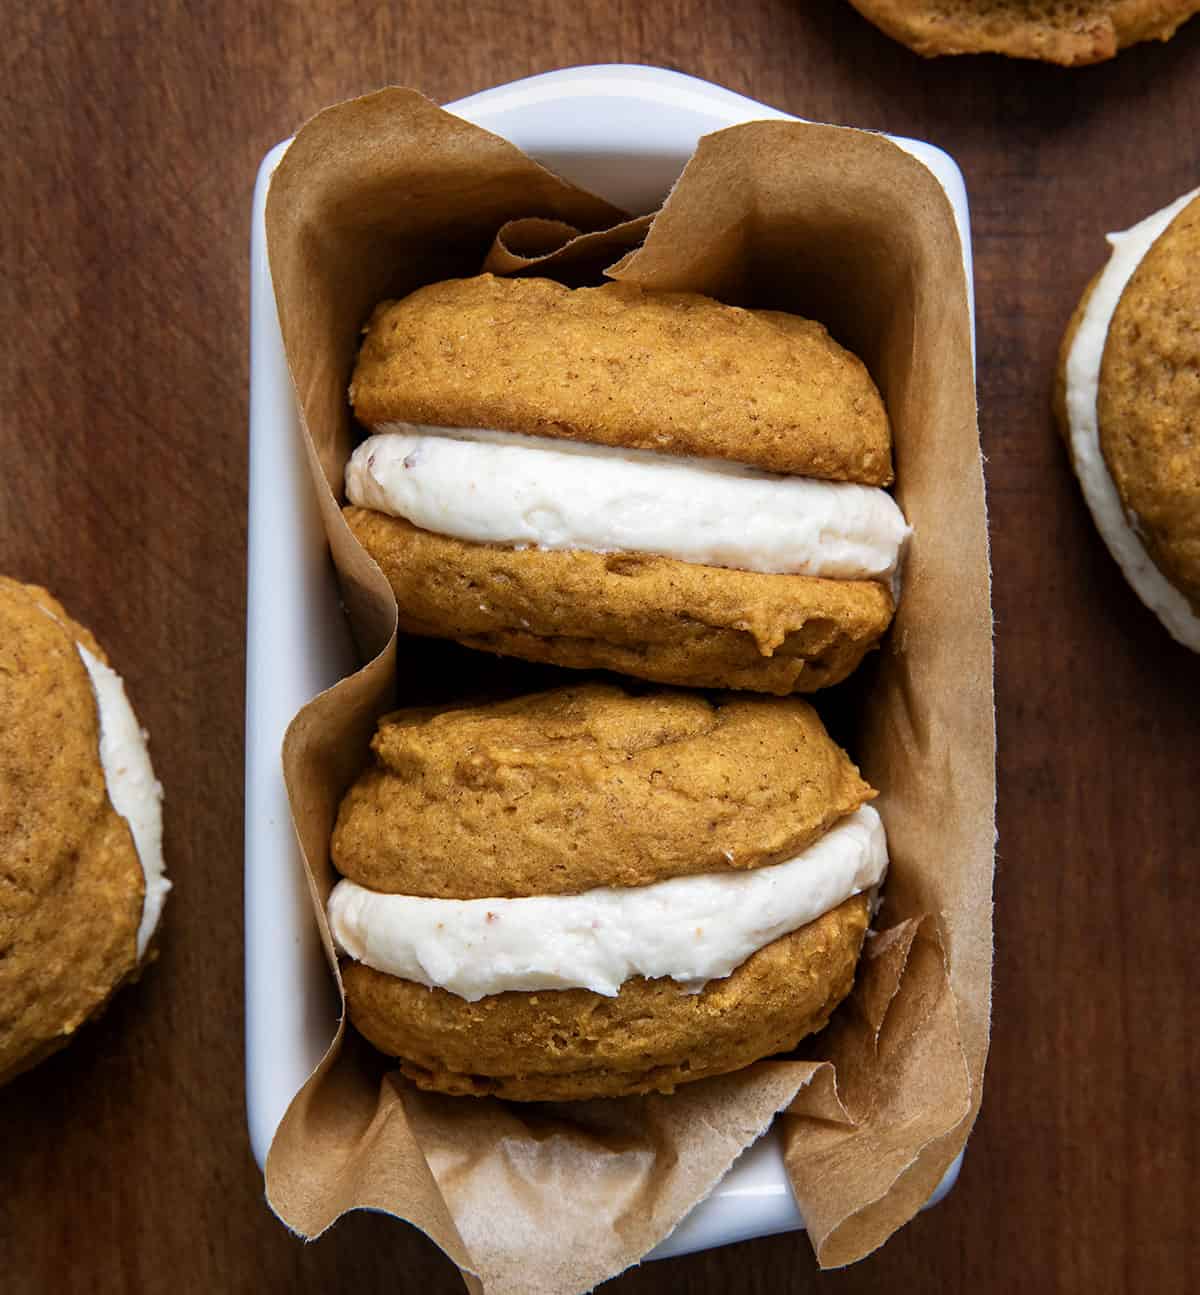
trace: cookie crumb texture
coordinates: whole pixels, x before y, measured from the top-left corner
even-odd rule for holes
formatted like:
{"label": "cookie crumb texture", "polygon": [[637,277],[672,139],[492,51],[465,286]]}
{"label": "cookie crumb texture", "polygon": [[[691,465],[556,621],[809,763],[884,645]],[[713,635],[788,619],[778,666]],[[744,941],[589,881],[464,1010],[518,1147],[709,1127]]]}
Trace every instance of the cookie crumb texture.
{"label": "cookie crumb texture", "polygon": [[1127,284],[1110,325],[1101,368],[1098,407],[1101,446],[1111,475],[1134,528],[1153,561],[1200,616],[1200,198],[1187,205],[1150,249]]}
{"label": "cookie crumb texture", "polygon": [[670,979],[630,979],[613,998],[578,989],[492,995],[472,1004],[452,994],[391,977],[354,962],[342,966],[352,1024],[380,1050],[400,1059],[400,1070],[421,1088],[457,1095],[493,1095],[513,1100],[562,1101],[673,1091],[679,1084],[732,1071],[795,1046],[800,1039],[822,1028],[851,987],[868,920],[866,896],[857,896],[811,923],[759,950],[728,976],[691,995]]}
{"label": "cookie crumb texture", "polygon": [[822,325],[788,313],[735,308],[697,294],[648,292],[620,282],[573,290],[548,279],[501,279],[487,275],[433,284],[375,309],[350,386],[355,416],[368,427],[395,421],[441,426],[488,428],[630,448],[728,459],[775,472],[883,486],[892,482],[891,432],[881,397],[861,360],[834,341]]}
{"label": "cookie crumb texture", "polygon": [[895,608],[890,591],[880,583],[736,571],[647,555],[504,548],[441,536],[372,510],[347,506],[343,513],[353,534],[382,569],[398,602],[400,629],[416,635],[450,638],[478,650],[577,669],[606,669],[654,682],[705,688],[730,688],[781,695],[829,687],[849,676],[888,628]]}
{"label": "cookie crumb texture", "polygon": [[1127,46],[1154,38],[1166,42],[1186,19],[1200,10],[1200,0],[934,0],[850,0],[856,9],[885,33],[923,56],[972,53],[992,53],[1068,66],[1090,64],[1110,59]]}
{"label": "cookie crumb texture", "polygon": [[614,686],[594,684],[438,713],[427,710],[400,711],[383,719],[372,743],[375,762],[343,798],[332,841],[332,862],[341,873],[373,891],[455,899],[579,893],[598,886],[641,886],[671,877],[760,867],[792,858],[874,795],[843,751],[828,737],[815,711],[803,701],[732,697],[716,701],[677,691],[633,696]]}
{"label": "cookie crumb texture", "polygon": [[107,660],[93,638],[45,591],[0,577],[0,1083],[6,1082],[64,1044],[136,968],[136,936],[142,908],[144,881],[130,832],[108,799],[98,750],[99,720],[89,677],[75,645],[80,640],[101,660]]}

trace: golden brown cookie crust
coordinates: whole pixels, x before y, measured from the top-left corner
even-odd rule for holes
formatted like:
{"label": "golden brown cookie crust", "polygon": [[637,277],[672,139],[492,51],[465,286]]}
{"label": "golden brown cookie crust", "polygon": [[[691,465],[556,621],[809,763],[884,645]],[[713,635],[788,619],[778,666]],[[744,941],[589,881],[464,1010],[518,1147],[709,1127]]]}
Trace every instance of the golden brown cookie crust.
{"label": "golden brown cookie crust", "polygon": [[1069,66],[1090,64],[1109,59],[1129,45],[1152,39],[1167,41],[1188,17],[1200,10],[1200,0],[954,0],[850,0],[855,8],[884,32],[923,56],[972,53],[993,53]]}
{"label": "golden brown cookie crust", "polygon": [[889,589],[874,581],[844,581],[737,571],[645,555],[607,555],[578,551],[517,550],[438,535],[378,512],[348,506],[343,512],[352,532],[385,573],[396,597],[402,631],[425,636],[448,637],[474,649],[572,668],[607,669],[659,683],[783,694],[814,691],[846,679],[886,631],[895,609]]}
{"label": "golden brown cookie crust", "polygon": [[800,1039],[822,1028],[851,987],[868,920],[867,897],[858,895],[811,923],[759,950],[727,977],[710,982],[699,994],[688,994],[671,979],[628,980],[612,998],[581,989],[497,994],[471,1003],[451,993],[392,977],[353,962],[342,967],[352,1024],[380,1050],[399,1059],[402,1072],[422,1088],[458,1095],[494,1095],[512,1100],[564,1101],[670,1091],[680,1084],[728,1072],[796,1046]]}
{"label": "golden brown cookie crust", "polygon": [[46,591],[0,577],[0,852],[0,1084],[9,1080],[67,1042],[76,1028],[102,1007],[115,989],[137,969],[136,936],[142,910],[144,878],[129,828],[109,802],[99,755],[99,718],[88,674],[75,646],[80,641],[101,660],[107,660],[88,631],[74,622]]}
{"label": "golden brown cookie crust", "polygon": [[1097,405],[1101,448],[1121,500],[1152,560],[1200,615],[1200,202],[1198,198],[1181,211],[1149,250],[1127,284],[1110,323],[1102,361]]}
{"label": "golden brown cookie crust", "polygon": [[807,702],[729,695],[715,702],[695,694],[663,690],[636,697],[610,685],[589,684],[449,711],[399,711],[383,719],[371,746],[376,760],[344,797],[331,842],[334,867],[372,891],[460,899],[579,893],[597,886],[640,886],[676,876],[754,868],[790,859],[874,795]]}
{"label": "golden brown cookie crust", "polygon": [[398,420],[438,426],[479,427],[663,452],[724,458],[783,473],[886,486],[892,479],[890,427],[880,395],[861,361],[836,343],[821,324],[779,312],[743,310],[690,293],[652,293],[621,283],[572,290],[548,279],[480,277],[439,282],[376,309],[369,323],[350,388],[355,414],[368,427]]}

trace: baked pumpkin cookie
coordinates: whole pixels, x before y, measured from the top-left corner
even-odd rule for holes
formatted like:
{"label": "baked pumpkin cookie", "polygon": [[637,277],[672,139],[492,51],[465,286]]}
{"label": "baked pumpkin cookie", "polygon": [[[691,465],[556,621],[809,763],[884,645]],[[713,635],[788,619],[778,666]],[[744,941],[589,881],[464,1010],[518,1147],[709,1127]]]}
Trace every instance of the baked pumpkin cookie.
{"label": "baked pumpkin cookie", "polygon": [[162,872],[160,788],[153,775],[143,737],[118,678],[90,632],[75,622],[45,590],[0,577],[0,1083],[8,1081],[69,1041],[77,1027],[98,1012],[120,985],[135,975],[147,958],[168,885]]}
{"label": "baked pumpkin cookie", "polygon": [[623,283],[574,290],[541,278],[509,280],[485,275],[431,285],[374,311],[351,383],[353,411],[371,434],[346,465],[347,524],[388,576],[406,632],[452,638],[469,647],[575,668],[608,668],[656,682],[781,693],[818,689],[846,678],[885,631],[894,611],[892,588],[909,528],[885,486],[892,478],[890,425],[881,398],[864,366],[819,324],[780,312],[737,309],[693,293],[650,293]]}
{"label": "baked pumpkin cookie", "polygon": [[782,312],[738,309],[694,293],[649,292],[624,282],[574,290],[546,278],[505,278],[488,275],[429,284],[400,300],[380,304],[369,321],[349,392],[355,415],[365,427],[396,423],[486,428],[609,446],[730,460],[775,473],[884,485],[892,481],[891,437],[887,416],[877,389],[860,360],[835,342],[820,323]]}
{"label": "baked pumpkin cookie", "polygon": [[787,694],[813,691],[845,680],[888,628],[894,612],[893,594],[884,583],[738,571],[649,555],[523,549],[458,540],[373,510],[348,506],[343,513],[352,532],[381,568],[397,599],[400,628],[409,634],[450,637],[468,648],[577,669],[605,669],[660,683]]}
{"label": "baked pumpkin cookie", "polygon": [[1135,591],[1178,641],[1200,652],[1200,270],[1200,190],[1195,190],[1121,234],[1109,236],[1114,250],[1107,267],[1093,280],[1070,321],[1060,350],[1055,402],[1057,415],[1087,502],[1101,534]]}
{"label": "baked pumpkin cookie", "polygon": [[609,685],[589,684],[481,706],[398,712],[382,720],[373,745],[375,760],[343,798],[331,846],[334,865],[343,874],[327,904],[353,1024],[421,1086],[445,1092],[549,1101],[663,1090],[783,1051],[822,1026],[851,986],[869,915],[868,897],[885,875],[886,843],[870,789],[805,702],[728,695],[715,701],[693,694],[658,690],[636,696]]}
{"label": "baked pumpkin cookie", "polygon": [[1112,58],[1124,47],[1147,40],[1167,41],[1185,20],[1200,10],[1200,0],[957,0],[950,4],[929,0],[850,0],[856,9],[885,33],[923,56],[980,53],[992,53],[1068,66],[1091,64]]}

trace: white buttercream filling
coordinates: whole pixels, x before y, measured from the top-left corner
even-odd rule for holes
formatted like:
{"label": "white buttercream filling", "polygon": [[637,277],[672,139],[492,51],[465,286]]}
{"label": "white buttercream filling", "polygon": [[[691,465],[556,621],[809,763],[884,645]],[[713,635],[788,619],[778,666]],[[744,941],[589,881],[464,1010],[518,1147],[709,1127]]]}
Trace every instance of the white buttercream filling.
{"label": "white buttercream filling", "polygon": [[626,979],[670,977],[695,992],[710,980],[725,977],[757,950],[825,914],[849,898],[880,884],[887,869],[887,846],[881,818],[871,806],[863,806],[790,861],[753,870],[679,877],[634,888],[598,888],[572,895],[453,900],[378,893],[343,878],[334,888],[327,907],[336,944],[350,957],[389,975],[448,990],[470,1001],[503,991],[584,988],[613,997]]}
{"label": "white buttercream filling", "polygon": [[1099,434],[1098,397],[1101,366],[1110,324],[1126,286],[1149,249],[1182,210],[1200,194],[1198,188],[1125,231],[1107,235],[1113,254],[1093,288],[1068,355],[1066,366],[1066,404],[1072,453],[1082,490],[1099,532],[1133,589],[1179,643],[1200,652],[1200,621],[1181,592],[1172,585],[1155,564],[1136,533],[1137,516],[1125,510],[1102,453]]}
{"label": "white buttercream filling", "polygon": [[346,470],[346,493],[351,503],[405,518],[422,529],[469,541],[556,550],[653,554],[687,562],[759,572],[887,581],[895,574],[909,529],[898,506],[886,490],[855,484],[779,476],[729,462],[624,449],[481,429],[453,429],[395,423],[383,425],[353,453]]}
{"label": "white buttercream filling", "polygon": [[162,849],[162,788],[152,770],[145,731],[140,727],[119,675],[81,644],[75,644],[90,677],[100,719],[100,757],[109,798],[116,812],[127,821],[144,875],[145,888],[142,914],[137,934],[137,957],[142,960],[158,923],[170,882],[166,877]]}

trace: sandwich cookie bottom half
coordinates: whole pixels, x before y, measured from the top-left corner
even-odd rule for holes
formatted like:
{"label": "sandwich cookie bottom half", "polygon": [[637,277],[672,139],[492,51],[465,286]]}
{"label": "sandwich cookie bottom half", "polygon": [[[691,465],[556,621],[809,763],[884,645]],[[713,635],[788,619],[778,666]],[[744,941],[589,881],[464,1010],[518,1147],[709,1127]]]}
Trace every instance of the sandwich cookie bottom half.
{"label": "sandwich cookie bottom half", "polygon": [[884,405],[864,366],[818,324],[779,312],[740,310],[694,294],[649,293],[622,283],[572,291],[548,280],[483,277],[435,284],[375,310],[350,386],[355,415],[370,434],[346,464],[347,523],[384,571],[398,600],[402,630],[455,639],[469,647],[576,668],[608,668],[657,682],[784,693],[820,688],[848,676],[890,624],[908,527],[891,494],[891,432]]}
{"label": "sandwich cookie bottom half", "polygon": [[341,878],[327,901],[351,1022],[420,1087],[457,1095],[493,1095],[520,1100],[567,1100],[661,1091],[788,1050],[823,1025],[849,990],[888,857],[883,827],[869,801],[875,795],[805,701],[728,695],[715,699],[662,689],[637,696],[610,685],[589,684],[454,710],[398,711],[379,722],[370,764],[340,805],[330,852]]}
{"label": "sandwich cookie bottom half", "polygon": [[1093,279],[1069,323],[1060,351],[1055,394],[1055,410],[1084,496],[1100,534],[1135,592],[1179,643],[1200,652],[1200,269],[1200,188],[1121,233],[1108,236],[1113,251],[1106,267]]}
{"label": "sandwich cookie bottom half", "polygon": [[73,620],[45,590],[0,577],[0,922],[0,1082],[6,1082],[67,1043],[82,1023],[97,1014],[120,985],[134,977],[154,955],[154,936],[168,889],[162,858],[161,788],[153,773],[144,734],[135,717],[121,681],[91,633]]}

